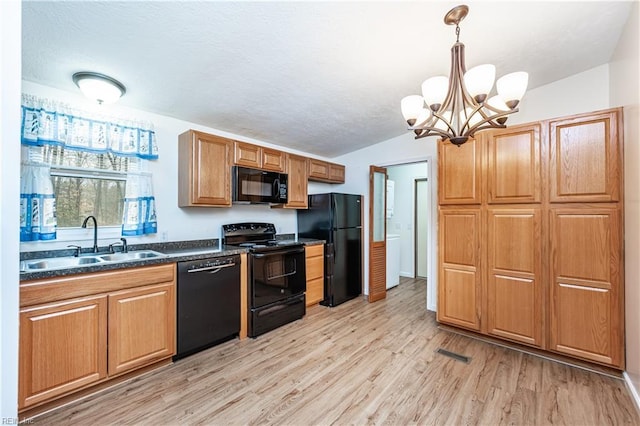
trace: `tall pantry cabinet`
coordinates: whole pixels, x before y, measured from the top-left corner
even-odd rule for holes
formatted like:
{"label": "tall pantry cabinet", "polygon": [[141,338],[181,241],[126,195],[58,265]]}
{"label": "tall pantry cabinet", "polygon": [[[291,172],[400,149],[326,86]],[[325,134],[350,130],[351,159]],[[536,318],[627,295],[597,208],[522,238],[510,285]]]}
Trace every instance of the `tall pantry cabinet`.
{"label": "tall pantry cabinet", "polygon": [[446,142],[439,142],[439,270],[438,321],[495,337],[622,369],[624,365],[623,301],[622,156],[622,109],[609,110],[538,122],[485,132],[459,147]]}

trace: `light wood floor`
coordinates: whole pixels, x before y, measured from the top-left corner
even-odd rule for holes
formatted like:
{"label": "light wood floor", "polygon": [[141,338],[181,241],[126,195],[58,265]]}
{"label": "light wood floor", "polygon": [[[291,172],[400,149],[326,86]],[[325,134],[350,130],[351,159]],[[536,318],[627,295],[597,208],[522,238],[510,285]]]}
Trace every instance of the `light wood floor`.
{"label": "light wood floor", "polygon": [[[577,425],[640,424],[640,418],[622,381],[493,345],[439,329],[433,314],[425,310],[426,281],[404,279],[400,286],[390,291],[386,300],[370,304],[360,299],[332,308],[317,306],[309,308],[305,318],[255,339],[231,341],[179,361],[168,367],[35,418],[35,424],[144,424],[153,425],[176,424],[276,424],[299,425],[387,424],[394,425],[419,424],[532,424],[566,424]],[[440,347],[473,358],[468,365],[434,352]]]}

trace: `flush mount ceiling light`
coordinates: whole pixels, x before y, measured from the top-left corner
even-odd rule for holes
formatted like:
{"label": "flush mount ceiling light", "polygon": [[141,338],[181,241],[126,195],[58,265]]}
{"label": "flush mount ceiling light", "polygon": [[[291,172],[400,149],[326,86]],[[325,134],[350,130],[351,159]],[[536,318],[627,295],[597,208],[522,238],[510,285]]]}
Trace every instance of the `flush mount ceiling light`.
{"label": "flush mount ceiling light", "polygon": [[444,22],[448,25],[456,25],[456,42],[451,49],[451,68],[449,78],[442,76],[431,77],[422,83],[422,95],[411,95],[402,99],[401,104],[402,113],[409,126],[409,130],[413,130],[417,139],[429,136],[440,136],[458,146],[464,143],[478,131],[493,128],[506,128],[507,115],[518,112],[517,106],[527,88],[528,76],[527,72],[515,72],[504,76],[497,81],[497,95],[489,98],[494,82],[496,69],[494,65],[488,64],[479,65],[467,71],[465,65],[464,44],[459,42],[459,23],[468,15],[468,6],[461,5],[452,9],[445,15]]}
{"label": "flush mount ceiling light", "polygon": [[72,75],[73,82],[78,86],[85,96],[96,101],[100,104],[107,104],[115,102],[126,93],[125,86],[118,81],[108,76],[99,73],[91,72],[78,72]]}

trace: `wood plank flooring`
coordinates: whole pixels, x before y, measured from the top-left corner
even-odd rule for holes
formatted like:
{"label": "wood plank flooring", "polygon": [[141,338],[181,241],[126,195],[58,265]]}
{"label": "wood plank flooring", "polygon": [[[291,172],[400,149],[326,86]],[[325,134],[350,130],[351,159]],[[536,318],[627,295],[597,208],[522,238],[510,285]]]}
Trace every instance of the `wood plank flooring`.
{"label": "wood plank flooring", "polygon": [[[34,424],[60,425],[95,424],[188,425],[194,424],[241,425],[417,424],[458,425],[464,424],[589,425],[640,424],[640,419],[623,381],[508,349],[438,329],[434,314],[425,310],[426,284],[424,280],[403,279],[399,286],[389,291],[386,300],[370,304],[361,299],[351,301],[334,308],[311,306],[304,318],[255,339],[233,340],[179,361],[170,366],[34,418]],[[434,352],[440,347],[470,357],[471,361],[467,364]]]}

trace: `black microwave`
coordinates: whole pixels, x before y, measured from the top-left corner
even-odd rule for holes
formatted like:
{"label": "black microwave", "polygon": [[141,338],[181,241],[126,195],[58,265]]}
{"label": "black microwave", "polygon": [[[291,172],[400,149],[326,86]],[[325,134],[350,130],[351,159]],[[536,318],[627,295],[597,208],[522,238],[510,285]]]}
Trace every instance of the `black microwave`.
{"label": "black microwave", "polygon": [[287,203],[288,199],[287,183],[288,179],[288,175],[283,173],[248,168],[238,166],[232,166],[232,199],[234,203],[271,203],[280,204]]}

